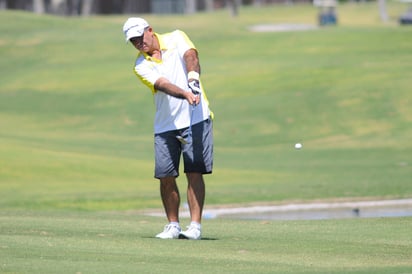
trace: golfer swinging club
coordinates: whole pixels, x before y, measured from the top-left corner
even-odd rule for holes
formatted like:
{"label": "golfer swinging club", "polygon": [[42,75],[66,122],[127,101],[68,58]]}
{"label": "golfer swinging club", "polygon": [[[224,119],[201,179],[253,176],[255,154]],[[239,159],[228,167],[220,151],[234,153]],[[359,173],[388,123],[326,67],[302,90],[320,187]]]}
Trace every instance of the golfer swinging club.
{"label": "golfer swinging club", "polygon": [[[132,17],[124,23],[123,30],[127,42],[129,41],[139,51],[135,64],[134,71],[137,76],[153,93],[156,110],[154,121],[155,177],[160,180],[160,193],[167,218],[169,222],[156,237],[163,239],[174,239],[179,238],[196,240],[201,239],[201,221],[205,195],[205,185],[202,174],[212,174],[213,158],[212,114],[210,110],[208,101],[199,78],[200,68],[197,50],[186,34],[179,30],[163,34],[156,33],[145,19]],[[180,195],[176,180],[179,175],[179,165],[181,156],[183,156],[184,170],[188,181],[187,197],[191,218],[191,222],[186,231],[181,230],[179,220]]]}

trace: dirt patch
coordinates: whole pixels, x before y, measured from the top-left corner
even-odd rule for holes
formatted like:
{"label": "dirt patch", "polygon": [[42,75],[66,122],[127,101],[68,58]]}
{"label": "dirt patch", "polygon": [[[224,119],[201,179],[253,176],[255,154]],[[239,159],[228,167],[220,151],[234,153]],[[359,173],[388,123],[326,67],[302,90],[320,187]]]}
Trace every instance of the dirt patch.
{"label": "dirt patch", "polygon": [[[294,203],[278,205],[257,205],[241,207],[231,207],[205,208],[203,216],[204,219],[222,218],[243,219],[268,220],[300,220],[331,219],[354,218],[361,217],[365,218],[376,217],[393,217],[412,216],[412,198],[410,199],[387,200],[367,201],[325,202],[305,203]],[[181,218],[189,218],[190,215],[186,204],[180,214]],[[154,212],[145,212],[144,215],[157,216],[164,216],[164,211],[158,211]]]}

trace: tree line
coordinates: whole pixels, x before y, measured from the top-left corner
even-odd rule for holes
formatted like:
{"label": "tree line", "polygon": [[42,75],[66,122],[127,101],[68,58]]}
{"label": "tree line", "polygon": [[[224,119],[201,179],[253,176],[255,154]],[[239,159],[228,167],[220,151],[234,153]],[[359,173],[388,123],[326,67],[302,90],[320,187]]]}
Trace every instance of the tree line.
{"label": "tree line", "polygon": [[237,15],[237,10],[240,5],[245,5],[254,4],[259,5],[264,3],[282,2],[286,0],[0,0],[0,9],[10,9],[25,10],[40,14],[48,13],[60,15],[76,15],[87,16],[93,14],[112,14],[135,13],[193,13],[199,11],[208,11],[228,7],[231,11],[232,15]]}

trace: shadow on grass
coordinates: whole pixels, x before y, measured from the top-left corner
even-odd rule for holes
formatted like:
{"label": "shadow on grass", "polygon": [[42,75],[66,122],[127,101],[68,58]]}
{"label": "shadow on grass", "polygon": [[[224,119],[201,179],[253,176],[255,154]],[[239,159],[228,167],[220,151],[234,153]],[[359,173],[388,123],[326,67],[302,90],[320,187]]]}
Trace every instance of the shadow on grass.
{"label": "shadow on grass", "polygon": [[[218,238],[208,237],[203,237],[202,236],[201,241],[212,241],[219,240]],[[153,236],[143,236],[140,238],[148,239],[163,240],[167,240],[169,239],[165,239],[159,239]],[[191,240],[187,239],[173,239],[173,240],[188,241],[192,241]],[[171,239],[168,240],[171,240],[172,240],[172,239]]]}

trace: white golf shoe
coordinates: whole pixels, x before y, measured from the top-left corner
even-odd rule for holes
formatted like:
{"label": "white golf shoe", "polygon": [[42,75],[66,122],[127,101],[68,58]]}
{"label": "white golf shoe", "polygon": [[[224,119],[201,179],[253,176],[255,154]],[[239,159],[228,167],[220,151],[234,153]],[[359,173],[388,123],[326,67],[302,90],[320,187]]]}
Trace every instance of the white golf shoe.
{"label": "white golf shoe", "polygon": [[198,227],[193,225],[189,225],[191,226],[188,226],[186,231],[182,231],[179,236],[179,239],[199,240],[201,239],[201,229]]}
{"label": "white golf shoe", "polygon": [[169,224],[165,226],[163,232],[160,233],[155,236],[156,238],[165,239],[175,239],[179,238],[179,235],[181,231],[181,228],[178,226],[171,224]]}

